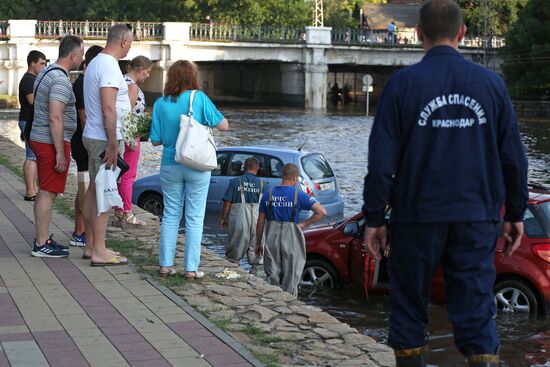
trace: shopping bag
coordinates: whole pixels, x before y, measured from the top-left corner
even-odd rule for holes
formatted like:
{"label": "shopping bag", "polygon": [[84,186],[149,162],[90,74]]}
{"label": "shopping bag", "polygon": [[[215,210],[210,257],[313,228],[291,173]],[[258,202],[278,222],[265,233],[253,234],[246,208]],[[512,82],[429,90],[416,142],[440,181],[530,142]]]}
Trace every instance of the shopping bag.
{"label": "shopping bag", "polygon": [[118,191],[117,178],[121,168],[116,167],[115,171],[105,168],[104,162],[100,167],[95,179],[96,193],[97,215],[107,212],[113,207],[123,207],[123,203]]}
{"label": "shopping bag", "polygon": [[175,161],[194,169],[201,171],[213,171],[217,166],[217,161],[216,148],[212,132],[210,127],[201,124],[194,119],[192,106],[194,97],[196,91],[192,91],[189,104],[189,113],[180,115],[180,130],[177,139],[175,149]]}

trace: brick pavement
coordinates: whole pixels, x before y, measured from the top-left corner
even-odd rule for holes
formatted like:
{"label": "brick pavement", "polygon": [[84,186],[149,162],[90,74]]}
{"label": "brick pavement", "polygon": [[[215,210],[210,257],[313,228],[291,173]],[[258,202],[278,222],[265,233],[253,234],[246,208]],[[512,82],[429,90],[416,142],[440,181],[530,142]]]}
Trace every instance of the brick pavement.
{"label": "brick pavement", "polygon": [[[24,186],[22,180],[6,168],[0,165],[0,366],[68,366],[72,367],[85,366],[180,366],[184,367],[209,366],[243,367],[261,364],[225,333],[209,324],[169,291],[155,284],[129,266],[107,267],[90,267],[89,260],[81,260],[81,249],[73,248],[68,259],[44,259],[30,257],[31,244],[34,238],[33,205],[22,200]],[[68,243],[70,231],[73,227],[72,220],[54,211],[50,231],[59,242]]]}

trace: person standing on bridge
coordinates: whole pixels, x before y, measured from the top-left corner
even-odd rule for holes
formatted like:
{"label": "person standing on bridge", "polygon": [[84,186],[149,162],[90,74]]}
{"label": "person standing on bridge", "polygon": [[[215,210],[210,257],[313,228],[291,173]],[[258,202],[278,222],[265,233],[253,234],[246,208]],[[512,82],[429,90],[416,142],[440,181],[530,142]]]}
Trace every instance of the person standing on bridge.
{"label": "person standing on bridge", "polygon": [[[86,118],[86,123],[83,133],[83,142],[89,157],[89,170],[90,182],[86,195],[84,206],[84,211],[86,231],[86,245],[83,251],[83,258],[91,259],[91,266],[110,266],[123,265],[127,263],[127,259],[106,248],[105,241],[106,232],[109,216],[108,212],[97,215],[95,179],[101,165],[105,163],[106,168],[114,167],[117,161],[117,154],[122,156],[124,149],[124,143],[121,131],[124,117],[132,110],[128,93],[128,86],[118,65],[118,60],[125,57],[131,48],[133,37],[131,30],[125,25],[118,24],[111,27],[108,33],[106,46],[102,52],[97,55],[87,67],[84,77],[84,94]],[[104,158],[100,158],[104,151]]]}
{"label": "person standing on bridge", "polygon": [[527,182],[527,161],[512,104],[503,80],[496,74],[463,58],[456,49],[466,33],[462,11],[454,0],[428,0],[422,5],[417,29],[418,37],[427,53],[418,64],[401,69],[390,78],[382,94],[369,141],[368,174],[365,179],[363,212],[366,218],[365,243],[369,253],[377,260],[381,259],[380,249],[388,250],[385,210],[389,204],[392,208],[390,237],[391,247],[389,270],[391,287],[390,300],[391,308],[389,342],[395,352],[397,366],[426,366],[428,306],[432,276],[440,264],[443,268],[448,311],[457,348],[467,357],[470,366],[499,366],[499,344],[494,317],[496,312],[492,289],[495,279],[494,256],[500,226],[500,213],[504,203],[505,209],[502,231],[505,241],[504,256],[510,256],[518,248],[523,232],[523,218],[528,197]]}

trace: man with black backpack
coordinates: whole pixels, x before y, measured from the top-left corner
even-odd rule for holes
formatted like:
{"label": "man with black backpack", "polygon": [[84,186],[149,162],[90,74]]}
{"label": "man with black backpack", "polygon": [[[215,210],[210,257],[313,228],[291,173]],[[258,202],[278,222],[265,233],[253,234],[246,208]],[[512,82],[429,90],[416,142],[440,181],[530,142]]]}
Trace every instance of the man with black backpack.
{"label": "man with black backpack", "polygon": [[79,37],[68,35],[61,40],[59,48],[59,56],[56,62],[43,69],[36,79],[34,86],[34,119],[30,137],[30,145],[36,156],[37,168],[40,189],[36,201],[34,208],[36,236],[31,256],[42,257],[68,257],[68,247],[59,244],[47,235],[51,217],[53,203],[58,194],[64,193],[70,161],[70,141],[76,129],[77,117],[75,103],[75,96],[68,76],[70,71],[78,70],[84,55],[83,41]]}
{"label": "man with black backpack", "polygon": [[24,198],[25,201],[34,201],[37,193],[36,180],[37,176],[36,167],[36,158],[33,152],[30,148],[28,141],[34,113],[33,107],[34,101],[34,92],[33,88],[36,77],[46,65],[46,57],[42,52],[35,50],[31,50],[27,57],[27,63],[28,67],[27,71],[23,76],[19,84],[19,101],[20,105],[19,122],[19,127],[21,131],[21,140],[25,141],[25,147],[26,153],[23,168],[26,191]]}

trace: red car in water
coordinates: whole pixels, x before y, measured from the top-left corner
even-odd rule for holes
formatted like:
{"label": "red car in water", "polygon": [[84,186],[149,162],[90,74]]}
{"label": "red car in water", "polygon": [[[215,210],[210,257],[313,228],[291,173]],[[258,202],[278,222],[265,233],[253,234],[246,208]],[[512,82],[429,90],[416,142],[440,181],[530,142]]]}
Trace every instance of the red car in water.
{"label": "red car in water", "polygon": [[[496,249],[495,263],[497,274],[494,286],[495,300],[499,310],[513,312],[524,312],[532,314],[545,314],[549,312],[550,296],[550,191],[539,185],[531,185],[528,206],[524,218],[525,234],[517,251],[510,257],[505,257],[503,253],[504,240],[500,236]],[[389,293],[389,280],[387,268],[387,258],[377,262],[368,255],[363,246],[362,235],[365,224],[364,216],[360,213],[335,224],[308,230],[304,233],[306,239],[307,259],[300,285],[302,287],[322,287],[335,288],[346,286],[361,290],[367,295],[371,293]],[[439,303],[444,301],[443,273],[439,268],[432,282],[432,300]]]}

